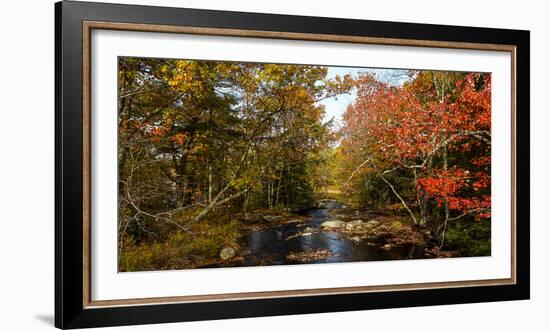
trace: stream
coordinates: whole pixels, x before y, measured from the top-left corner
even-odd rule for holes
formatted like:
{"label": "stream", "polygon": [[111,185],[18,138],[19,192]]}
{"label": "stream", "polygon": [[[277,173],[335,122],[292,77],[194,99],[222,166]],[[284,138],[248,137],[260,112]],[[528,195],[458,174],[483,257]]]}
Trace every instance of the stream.
{"label": "stream", "polygon": [[[276,265],[314,263],[327,263],[342,262],[388,260],[414,259],[423,258],[423,248],[411,244],[407,245],[392,246],[391,248],[383,248],[385,242],[377,238],[362,240],[358,242],[349,239],[347,235],[337,232],[317,231],[323,222],[337,219],[329,214],[331,210],[341,208],[343,204],[333,201],[328,201],[325,208],[319,209],[312,209],[304,213],[308,218],[305,222],[297,223],[287,223],[268,228],[253,231],[242,236],[239,241],[240,250],[248,251],[242,259],[224,262],[222,266],[243,266]],[[310,251],[315,250],[327,250],[331,253],[325,258],[307,261],[298,261],[287,257],[291,253]],[[316,228],[316,232],[303,236],[291,237],[303,231],[306,227]]]}

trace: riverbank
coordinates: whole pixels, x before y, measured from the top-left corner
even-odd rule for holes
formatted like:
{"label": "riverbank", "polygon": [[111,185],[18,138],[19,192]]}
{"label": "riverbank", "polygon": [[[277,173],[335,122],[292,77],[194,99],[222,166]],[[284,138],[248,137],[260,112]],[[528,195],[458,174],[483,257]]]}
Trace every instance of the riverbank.
{"label": "riverbank", "polygon": [[406,217],[363,211],[333,200],[321,201],[318,207],[299,214],[283,211],[272,214],[265,210],[248,217],[247,221],[251,221],[237,241],[239,246],[233,258],[209,265],[209,267],[221,267],[320,263],[430,258],[438,257],[426,249],[430,233],[423,233],[412,226]]}
{"label": "riverbank", "polygon": [[[139,270],[160,269],[181,269],[319,263],[390,260],[415,259],[460,256],[456,251],[441,251],[434,247],[432,233],[426,228],[422,229],[414,226],[406,215],[395,210],[375,211],[355,208],[332,199],[318,201],[314,208],[298,212],[281,209],[262,209],[240,214],[221,214],[195,228],[194,233],[180,232],[170,235],[170,240],[161,245],[145,246],[135,251],[131,256],[137,260],[131,265],[126,257],[125,269]],[[139,251],[148,251],[148,256]]]}

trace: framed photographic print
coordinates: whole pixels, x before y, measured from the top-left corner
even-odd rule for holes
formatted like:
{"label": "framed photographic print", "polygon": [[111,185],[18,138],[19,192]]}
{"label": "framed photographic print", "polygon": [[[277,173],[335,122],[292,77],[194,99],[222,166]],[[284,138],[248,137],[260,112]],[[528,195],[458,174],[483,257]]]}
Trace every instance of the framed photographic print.
{"label": "framed photographic print", "polygon": [[56,4],[56,327],[72,328],[169,322],[524,299],[529,299],[529,31],[510,30],[109,4],[64,1]]}

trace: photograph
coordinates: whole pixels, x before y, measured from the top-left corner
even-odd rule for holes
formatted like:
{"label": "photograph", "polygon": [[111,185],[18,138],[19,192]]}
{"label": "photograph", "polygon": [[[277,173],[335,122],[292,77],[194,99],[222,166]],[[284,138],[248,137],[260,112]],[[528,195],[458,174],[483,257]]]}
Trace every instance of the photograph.
{"label": "photograph", "polygon": [[118,272],[130,272],[230,267],[384,261],[435,258],[491,257],[491,73],[390,68],[351,67],[288,63],[269,63],[118,56],[118,193]]}
{"label": "photograph", "polygon": [[[531,162],[533,143],[541,143],[532,136],[531,79],[535,74],[542,78],[541,70],[531,70],[531,33],[528,25],[512,24],[513,9],[505,19],[495,14],[475,21],[468,6],[408,22],[391,10],[373,10],[357,3],[340,16],[341,3],[329,8],[305,6],[303,11],[256,10],[248,4],[206,8],[65,0],[55,3],[53,40],[54,60],[44,57],[7,63],[33,63],[42,58],[54,64],[54,89],[29,90],[28,74],[16,85],[24,98],[42,91],[53,99],[52,137],[53,209],[53,235],[42,235],[47,229],[7,231],[49,237],[53,255],[37,261],[53,265],[55,305],[52,322],[60,329],[173,323],[253,318],[290,315],[353,314],[340,312],[367,311],[368,323],[387,325],[389,312],[406,327],[421,308],[438,305],[439,324],[445,324],[463,304],[479,303],[496,311],[489,318],[486,310],[456,326],[466,328],[501,320],[502,308],[487,303],[531,298],[531,266],[533,249],[531,235],[549,232],[531,229],[532,179],[541,182],[530,166],[545,166],[546,161]],[[32,196],[50,196],[28,188],[32,171],[12,177],[26,204],[16,210],[34,210],[40,220],[46,210],[29,202]],[[5,122],[15,131],[6,142],[26,136],[34,144],[48,140],[41,135],[21,133],[32,119]],[[22,148],[10,166],[36,162],[42,148]],[[46,266],[34,263],[37,249],[31,249],[22,269],[28,275]],[[528,305],[510,303],[512,315],[537,312]],[[14,247],[21,247],[21,235],[9,235]],[[18,43],[35,56],[34,43]],[[378,323],[372,320],[380,309],[386,309]],[[33,34],[19,40],[42,40]],[[32,98],[42,102],[48,99],[38,94]],[[41,127],[48,120],[34,120]]]}

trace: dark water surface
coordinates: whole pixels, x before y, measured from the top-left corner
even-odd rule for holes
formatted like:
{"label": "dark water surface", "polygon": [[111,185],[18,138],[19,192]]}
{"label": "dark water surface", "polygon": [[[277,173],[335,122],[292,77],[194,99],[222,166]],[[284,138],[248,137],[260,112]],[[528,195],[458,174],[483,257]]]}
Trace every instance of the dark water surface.
{"label": "dark water surface", "polygon": [[[292,236],[303,231],[305,227],[310,227],[318,231],[323,221],[338,220],[330,215],[330,211],[343,206],[337,202],[331,201],[326,203],[326,208],[309,210],[304,214],[310,218],[304,222],[283,224],[270,228],[253,231],[243,236],[239,241],[240,251],[250,250],[243,258],[217,265],[223,267],[234,266],[282,265],[287,264],[322,263],[385,260],[416,259],[423,257],[423,247],[412,245],[402,245],[384,249],[385,242],[376,238],[363,240],[359,242],[351,241],[347,235],[336,232],[326,232],[320,231],[304,236],[299,236],[287,239]],[[306,262],[287,259],[288,254],[315,250],[328,250],[332,254],[325,259],[308,261]]]}

